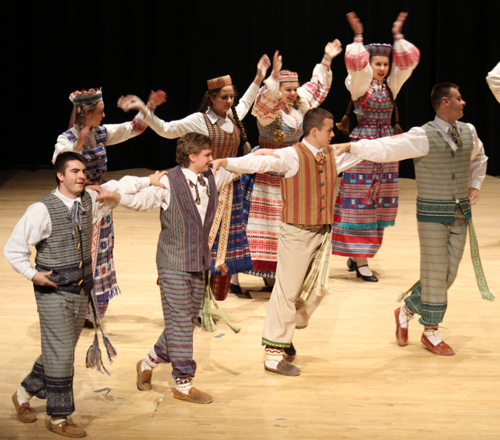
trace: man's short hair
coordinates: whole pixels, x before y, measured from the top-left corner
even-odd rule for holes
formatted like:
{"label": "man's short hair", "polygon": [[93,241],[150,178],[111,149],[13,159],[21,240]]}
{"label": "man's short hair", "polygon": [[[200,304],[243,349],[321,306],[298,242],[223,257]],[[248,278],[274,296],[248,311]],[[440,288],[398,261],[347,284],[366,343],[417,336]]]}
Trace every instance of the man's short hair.
{"label": "man's short hair", "polygon": [[65,171],[67,162],[75,160],[79,161],[87,167],[87,162],[84,156],[78,153],[74,152],[65,152],[58,155],[54,164],[54,168],[56,181],[59,187],[60,181],[58,177],[57,178],[57,173],[65,174]]}
{"label": "man's short hair", "polygon": [[303,128],[304,136],[308,136],[312,128],[316,128],[321,131],[324,119],[334,119],[333,114],[328,111],[321,108],[314,108],[316,109],[309,110],[304,117],[303,124]]}
{"label": "man's short hair", "polygon": [[195,133],[189,133],[179,138],[177,142],[176,155],[176,160],[179,166],[184,167],[188,167],[190,162],[189,157],[190,154],[198,155],[202,150],[208,149],[212,149],[212,140],[207,136],[201,134]]}
{"label": "man's short hair", "polygon": [[451,88],[459,89],[458,85],[448,82],[436,84],[433,88],[431,92],[431,104],[434,110],[436,111],[440,108],[443,97],[449,97],[451,93]]}

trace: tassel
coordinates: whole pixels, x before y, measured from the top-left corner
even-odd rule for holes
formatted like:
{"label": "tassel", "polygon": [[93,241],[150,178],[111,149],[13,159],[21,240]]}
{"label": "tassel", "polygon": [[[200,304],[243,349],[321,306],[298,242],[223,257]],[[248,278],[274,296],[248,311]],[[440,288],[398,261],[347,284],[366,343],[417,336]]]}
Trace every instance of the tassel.
{"label": "tassel", "polygon": [[207,283],[203,299],[202,314],[201,321],[202,329],[206,331],[211,332],[216,331],[217,327],[212,317],[211,310],[210,293],[211,291],[209,281]]}
{"label": "tassel", "polygon": [[97,336],[96,334],[93,344],[89,348],[86,355],[86,368],[94,368],[98,371],[102,373],[110,374],[106,369],[103,363],[102,359],[101,350],[99,349]]}
{"label": "tassel", "polygon": [[117,355],[117,353],[113,346],[110,342],[108,338],[105,336],[103,336],[104,345],[105,345],[109,361],[110,361],[111,364],[113,361],[113,359],[111,359]]}
{"label": "tassel", "polygon": [[400,302],[407,296],[412,293],[415,288],[420,284],[420,280],[419,280],[410,287],[407,291],[402,293],[399,295],[398,296],[397,301]]}
{"label": "tassel", "polygon": [[473,224],[471,217],[468,221],[469,225],[470,244],[471,256],[475,274],[478,286],[481,293],[482,298],[489,301],[494,301],[495,297],[489,290],[483,271],[480,259],[478,243]]}

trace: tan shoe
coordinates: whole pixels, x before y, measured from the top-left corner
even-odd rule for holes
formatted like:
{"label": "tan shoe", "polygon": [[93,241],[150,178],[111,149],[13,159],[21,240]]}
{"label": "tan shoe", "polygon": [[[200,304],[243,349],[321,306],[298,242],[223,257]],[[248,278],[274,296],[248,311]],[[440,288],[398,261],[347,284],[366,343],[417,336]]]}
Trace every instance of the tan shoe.
{"label": "tan shoe", "polygon": [[59,425],[52,423],[49,419],[49,423],[48,427],[49,431],[53,432],[59,435],[74,438],[81,438],[86,436],[86,431],[70,421],[66,420]]}
{"label": "tan shoe", "polygon": [[276,369],[271,368],[264,364],[265,368],[265,370],[282,375],[289,376],[296,376],[300,375],[300,369],[292,364],[288,362],[284,359],[282,359],[278,364],[276,368]]}
{"label": "tan shoe", "polygon": [[21,405],[20,406],[17,397],[17,390],[12,397],[13,402],[16,410],[17,416],[20,421],[24,423],[31,423],[36,421],[37,419],[35,412],[28,402],[26,402]]}
{"label": "tan shoe", "polygon": [[212,396],[199,390],[193,387],[189,390],[189,394],[185,394],[175,388],[173,390],[174,398],[181,400],[187,401],[193,403],[204,404],[208,404],[212,402]]}
{"label": "tan shoe", "polygon": [[433,353],[437,355],[448,356],[454,355],[455,353],[453,349],[447,344],[443,341],[441,341],[438,345],[434,346],[431,342],[425,335],[426,334],[422,334],[421,342],[422,342],[425,347],[426,348]]}
{"label": "tan shoe", "polygon": [[146,369],[143,371],[141,371],[141,365],[143,361],[141,360],[139,361],[138,361],[136,369],[137,369],[137,378],[136,385],[137,383],[137,388],[142,391],[148,391],[152,389],[151,381],[152,377],[152,369]]}
{"label": "tan shoe", "polygon": [[394,312],[396,323],[396,336],[397,342],[399,346],[406,346],[408,343],[408,328],[403,328],[401,327],[399,318],[401,307],[397,308]]}

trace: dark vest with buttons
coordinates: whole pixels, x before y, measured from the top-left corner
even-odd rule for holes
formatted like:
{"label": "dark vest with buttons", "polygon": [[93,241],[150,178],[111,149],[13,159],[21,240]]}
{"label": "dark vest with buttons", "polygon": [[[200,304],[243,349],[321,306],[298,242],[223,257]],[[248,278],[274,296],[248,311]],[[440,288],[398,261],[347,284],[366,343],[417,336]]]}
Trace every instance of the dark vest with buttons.
{"label": "dark vest with buttons", "polygon": [[282,221],[286,223],[306,225],[327,225],[333,223],[333,212],[335,197],[334,187],[337,175],[334,149],[330,147],[324,151],[325,160],[322,165],[318,164],[313,154],[302,142],[293,146],[299,157],[299,169],[295,176],[281,179],[281,189],[283,206],[282,211]]}
{"label": "dark vest with buttons", "polygon": [[472,134],[467,124],[458,122],[463,145],[458,147],[455,153],[448,143],[435,127],[428,123],[423,126],[429,141],[429,153],[425,156],[414,159],[417,187],[417,221],[428,222],[450,223],[454,221],[454,216],[457,199],[466,218],[471,219],[471,209],[468,200],[468,191],[470,183],[470,169],[472,146]]}
{"label": "dark vest with buttons", "polygon": [[161,229],[157,249],[156,261],[158,266],[167,269],[186,272],[197,272],[207,270],[210,266],[210,250],[208,244],[210,230],[213,222],[218,200],[216,184],[211,170],[203,174],[208,179],[210,195],[203,225],[186,177],[179,166],[168,172],[170,184],[170,203],[166,211],[162,208],[160,213]]}
{"label": "dark vest with buttons", "polygon": [[85,190],[81,195],[81,203],[85,211],[81,216],[83,229],[75,233],[72,220],[67,218],[69,212],[68,207],[53,192],[39,201],[47,207],[50,216],[51,224],[51,235],[46,239],[39,242],[36,246],[37,252],[35,260],[37,271],[45,272],[54,271],[49,278],[58,285],[58,288],[36,286],[39,291],[47,293],[54,291],[79,294],[82,288],[86,290],[91,290],[93,285],[91,251],[93,231],[92,218],[92,201],[90,196]]}

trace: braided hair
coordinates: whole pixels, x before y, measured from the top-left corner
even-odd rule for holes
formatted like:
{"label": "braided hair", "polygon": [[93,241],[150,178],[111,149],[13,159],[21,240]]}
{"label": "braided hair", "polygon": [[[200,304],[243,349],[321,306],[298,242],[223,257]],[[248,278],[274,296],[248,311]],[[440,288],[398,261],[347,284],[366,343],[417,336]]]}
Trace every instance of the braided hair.
{"label": "braided hair", "polygon": [[74,123],[81,129],[83,128],[84,124],[84,119],[85,115],[87,112],[92,113],[97,107],[100,101],[89,103],[75,105],[74,112]]}

